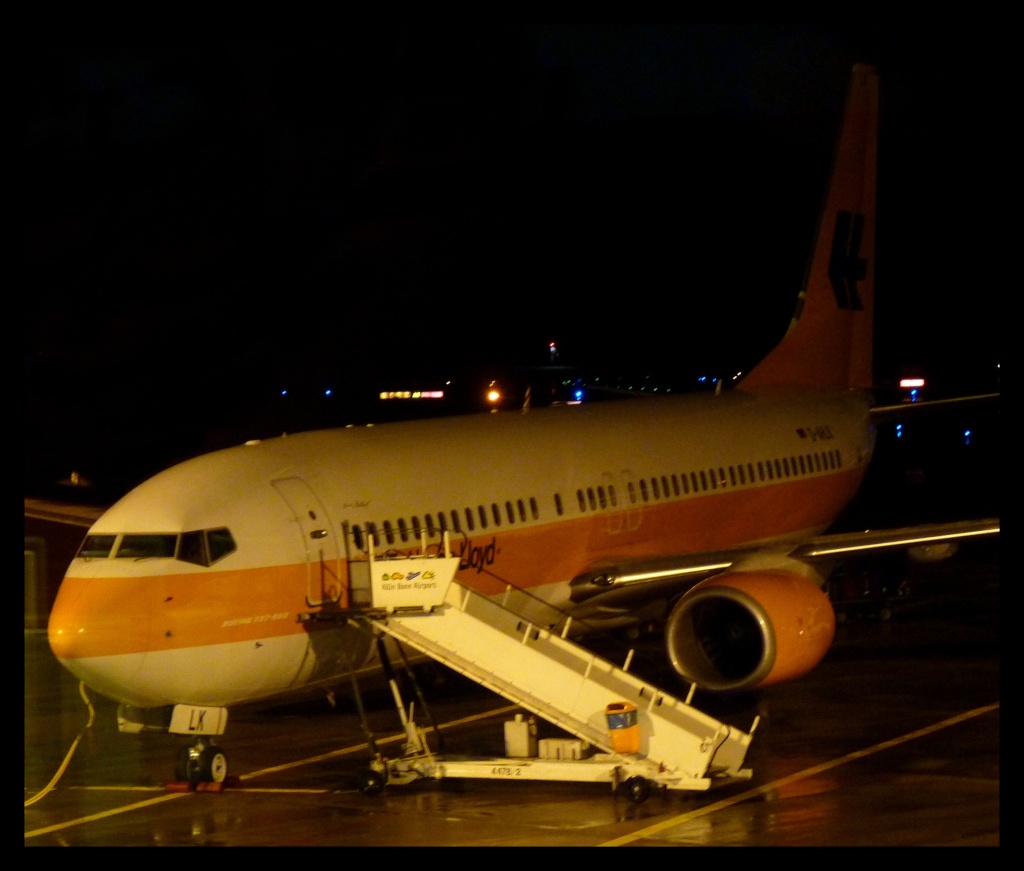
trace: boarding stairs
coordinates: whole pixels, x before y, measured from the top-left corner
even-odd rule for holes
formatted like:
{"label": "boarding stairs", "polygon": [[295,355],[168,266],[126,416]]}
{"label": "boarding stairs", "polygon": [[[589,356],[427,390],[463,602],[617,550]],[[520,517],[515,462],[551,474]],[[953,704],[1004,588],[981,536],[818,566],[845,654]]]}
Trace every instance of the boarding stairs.
{"label": "boarding stairs", "polygon": [[[748,734],[718,721],[633,674],[566,638],[568,626],[560,633],[528,622],[508,607],[508,597],[487,597],[455,581],[460,558],[451,556],[446,538],[437,555],[427,555],[426,547],[414,555],[374,557],[372,543],[365,561],[350,561],[351,601],[348,617],[430,657],[571,734],[596,752],[574,768],[590,763],[594,776],[577,773],[561,779],[611,779],[622,782],[633,777],[672,789],[700,790],[752,776],[743,764],[757,720]],[[611,729],[609,711],[635,709],[635,723],[628,727],[631,736]],[[450,766],[433,769],[432,775],[475,776]],[[416,753],[425,752],[425,742],[409,741]],[[531,761],[516,759],[517,768]]]}

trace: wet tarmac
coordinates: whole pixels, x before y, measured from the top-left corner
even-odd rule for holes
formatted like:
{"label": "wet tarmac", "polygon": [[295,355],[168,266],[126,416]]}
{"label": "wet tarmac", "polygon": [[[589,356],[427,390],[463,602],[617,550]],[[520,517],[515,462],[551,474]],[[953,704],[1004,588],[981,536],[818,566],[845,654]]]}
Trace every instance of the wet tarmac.
{"label": "wet tarmac", "polygon": [[[372,754],[350,693],[263,709],[234,709],[223,742],[233,781],[223,792],[169,790],[179,736],[118,734],[111,702],[86,695],[52,657],[43,630],[25,631],[25,846],[996,846],[1000,844],[1000,684],[999,571],[997,543],[967,547],[952,561],[909,569],[909,596],[892,603],[888,621],[874,607],[850,610],[825,661],[805,679],[729,700],[695,694],[693,705],[746,731],[761,716],[747,760],[753,778],[707,792],[656,792],[638,804],[604,784],[506,780],[423,780],[368,796],[358,788]],[[425,698],[445,755],[492,756],[504,752],[504,724],[519,710],[500,697],[439,668],[416,672]],[[397,711],[385,684],[363,686],[367,724],[382,753],[399,756],[404,738]],[[651,680],[680,696],[686,693],[662,663],[654,643],[641,643],[636,668],[651,667]],[[418,706],[417,722],[429,728],[427,716]],[[541,722],[541,736],[561,734]]]}

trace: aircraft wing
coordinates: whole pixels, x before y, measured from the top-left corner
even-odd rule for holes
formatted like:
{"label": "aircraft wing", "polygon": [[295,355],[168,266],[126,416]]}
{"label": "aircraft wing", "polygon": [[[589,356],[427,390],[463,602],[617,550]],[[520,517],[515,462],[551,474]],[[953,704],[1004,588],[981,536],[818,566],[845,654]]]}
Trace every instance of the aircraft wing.
{"label": "aircraft wing", "polygon": [[675,597],[706,578],[733,568],[757,566],[766,568],[795,560],[816,567],[826,578],[831,567],[847,558],[871,556],[903,550],[921,561],[943,559],[952,555],[959,540],[1000,535],[1000,522],[997,517],[976,520],[935,523],[905,527],[825,534],[797,542],[776,542],[713,552],[639,560],[623,560],[593,566],[570,581],[570,601],[576,607],[575,616],[590,618],[620,616],[644,601]]}
{"label": "aircraft wing", "polygon": [[909,527],[828,534],[814,538],[793,549],[789,555],[802,559],[870,554],[897,548],[919,548],[914,552],[920,556],[927,555],[923,549],[949,544],[963,539],[999,535],[1001,522],[997,518],[967,521],[957,521],[918,525]]}
{"label": "aircraft wing", "polygon": [[878,424],[905,419],[909,414],[915,417],[973,407],[988,407],[999,401],[1000,393],[982,394],[942,399],[903,403],[873,407],[870,412],[873,423]]}

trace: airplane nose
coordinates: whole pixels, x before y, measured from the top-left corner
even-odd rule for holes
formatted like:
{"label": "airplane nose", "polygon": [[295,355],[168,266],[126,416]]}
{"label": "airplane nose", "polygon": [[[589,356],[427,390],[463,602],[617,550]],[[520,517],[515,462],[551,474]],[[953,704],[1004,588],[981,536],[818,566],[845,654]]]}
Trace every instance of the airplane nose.
{"label": "airplane nose", "polygon": [[55,625],[52,618],[48,627],[48,639],[51,650],[56,658],[63,663],[76,658],[75,632],[64,625]]}
{"label": "airplane nose", "polygon": [[51,650],[56,658],[66,665],[70,661],[80,657],[82,639],[87,632],[77,611],[76,601],[79,597],[73,594],[65,578],[50,614],[47,627],[48,640]]}
{"label": "airplane nose", "polygon": [[47,629],[49,645],[55,657],[69,672],[94,690],[117,701],[128,701],[136,696],[138,679],[145,659],[145,641],[141,632],[145,624],[126,607],[124,597],[118,599],[110,579],[65,577],[51,611]]}
{"label": "airplane nose", "polygon": [[139,586],[118,578],[68,575],[63,580],[51,611],[48,623],[48,639],[55,656],[62,661],[108,657],[145,652],[148,648],[148,616],[145,610],[146,601],[133,593]]}

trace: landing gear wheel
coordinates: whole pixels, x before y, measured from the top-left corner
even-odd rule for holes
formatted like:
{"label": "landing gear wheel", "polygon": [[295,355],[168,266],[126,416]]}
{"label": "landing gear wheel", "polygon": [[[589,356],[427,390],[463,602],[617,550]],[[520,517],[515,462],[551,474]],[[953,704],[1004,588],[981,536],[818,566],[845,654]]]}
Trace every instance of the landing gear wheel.
{"label": "landing gear wheel", "polygon": [[226,755],[222,749],[214,745],[198,745],[181,747],[177,754],[175,765],[175,779],[195,785],[202,782],[221,783],[227,779],[228,765]]}
{"label": "landing gear wheel", "polygon": [[228,765],[226,755],[222,749],[213,745],[209,745],[200,753],[198,765],[199,782],[223,783],[227,777]]}
{"label": "landing gear wheel", "polygon": [[635,776],[626,780],[623,786],[628,796],[631,801],[638,804],[643,802],[649,797],[651,789],[650,784],[647,779],[641,776]]}
{"label": "landing gear wheel", "polygon": [[385,778],[381,773],[373,769],[368,769],[361,778],[359,784],[359,789],[364,795],[371,796],[379,794],[383,789],[385,785]]}

